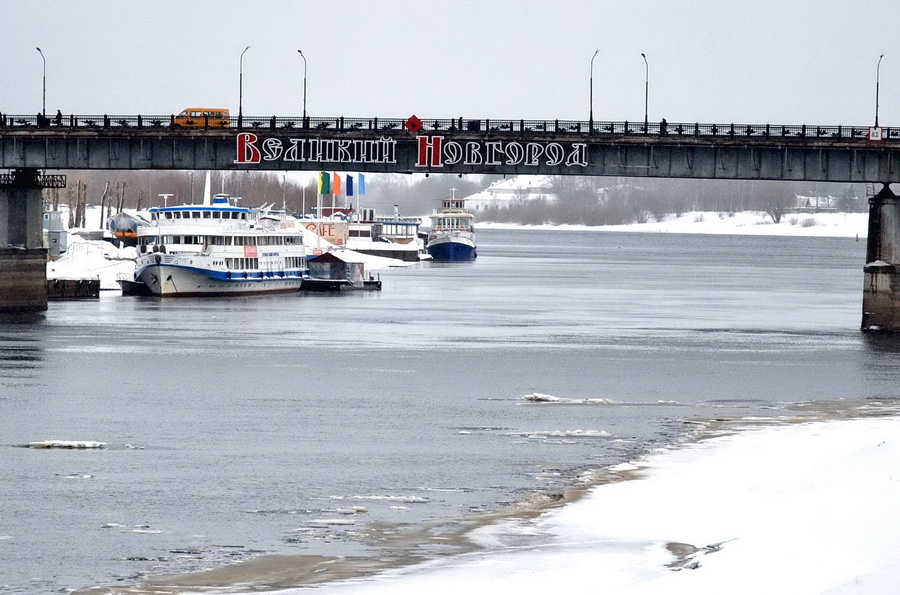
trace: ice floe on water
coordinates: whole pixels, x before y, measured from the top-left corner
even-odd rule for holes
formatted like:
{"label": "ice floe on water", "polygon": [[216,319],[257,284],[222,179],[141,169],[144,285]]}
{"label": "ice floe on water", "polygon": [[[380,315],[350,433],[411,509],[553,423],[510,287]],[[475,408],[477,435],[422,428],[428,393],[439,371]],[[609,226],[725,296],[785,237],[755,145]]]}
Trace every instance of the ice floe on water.
{"label": "ice floe on water", "polygon": [[153,529],[148,525],[144,524],[136,525],[128,525],[112,522],[101,524],[101,529],[117,529],[123,533],[150,534],[162,534],[167,532],[165,530]]}
{"label": "ice floe on water", "polygon": [[324,518],[320,519],[311,519],[308,523],[312,525],[317,525],[324,526],[322,525],[332,526],[353,525],[357,524],[355,520],[347,518]]}
{"label": "ice floe on water", "polygon": [[40,449],[95,449],[106,448],[107,444],[105,442],[93,441],[63,440],[47,440],[31,442],[27,445],[31,448]]}
{"label": "ice floe on water", "polygon": [[365,507],[359,506],[355,506],[350,508],[339,508],[334,511],[339,514],[350,515],[363,514],[368,513],[368,509]]}
{"label": "ice floe on water", "polygon": [[525,400],[535,402],[558,402],[561,400],[559,398],[554,396],[542,393],[534,392],[523,397]]}
{"label": "ice floe on water", "polygon": [[540,431],[518,432],[510,434],[513,436],[533,438],[605,438],[613,436],[609,432],[602,430],[586,430],[577,429],[573,430],[554,430]]}
{"label": "ice floe on water", "polygon": [[334,499],[341,500],[343,499],[359,501],[374,501],[397,502],[408,504],[425,504],[431,501],[427,498],[419,496],[401,495],[357,495],[349,497],[335,496]]}
{"label": "ice floe on water", "polygon": [[619,402],[606,398],[584,398],[578,399],[557,397],[552,395],[536,392],[524,395],[523,399],[530,402],[541,403],[554,403],[577,404],[592,404],[596,405],[615,404]]}

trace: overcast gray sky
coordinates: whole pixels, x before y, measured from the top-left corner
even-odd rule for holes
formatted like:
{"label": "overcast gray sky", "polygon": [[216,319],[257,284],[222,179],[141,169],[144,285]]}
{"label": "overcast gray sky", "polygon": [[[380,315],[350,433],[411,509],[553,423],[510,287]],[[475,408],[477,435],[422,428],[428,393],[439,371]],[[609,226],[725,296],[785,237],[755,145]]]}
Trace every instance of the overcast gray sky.
{"label": "overcast gray sky", "polygon": [[881,53],[879,122],[900,127],[900,50],[895,42],[900,13],[897,0],[445,0],[281,0],[271,1],[0,0],[0,112],[31,115],[41,110],[43,65],[38,46],[46,58],[47,111],[81,114],[171,114],[189,106],[226,107],[238,113],[241,51],[250,46],[243,59],[243,111],[245,115],[301,115],[304,66],[298,48],[307,56],[307,109],[310,116],[466,118],[587,119],[590,108],[591,61],[593,54],[593,107],[595,120],[643,120],[646,53],[649,66],[649,119],[688,122],[871,125],[875,116],[876,67]]}

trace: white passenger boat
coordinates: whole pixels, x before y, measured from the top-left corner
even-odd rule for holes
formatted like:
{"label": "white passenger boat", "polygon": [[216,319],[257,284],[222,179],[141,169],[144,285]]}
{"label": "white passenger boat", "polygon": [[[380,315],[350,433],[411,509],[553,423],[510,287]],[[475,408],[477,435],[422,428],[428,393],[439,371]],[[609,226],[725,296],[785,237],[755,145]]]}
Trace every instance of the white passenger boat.
{"label": "white passenger boat", "polygon": [[299,291],[304,280],[309,278],[303,234],[296,221],[283,213],[261,209],[237,207],[234,203],[237,199],[218,193],[209,205],[188,205],[150,208],[150,222],[137,228],[138,253],[134,281],[143,292],[162,297],[203,296],[222,296],[292,292]]}
{"label": "white passenger boat", "polygon": [[430,215],[431,225],[427,240],[427,250],[434,260],[439,262],[462,261],[474,260],[477,256],[475,240],[474,217],[465,207],[465,199],[458,199],[452,196],[443,200],[441,209]]}

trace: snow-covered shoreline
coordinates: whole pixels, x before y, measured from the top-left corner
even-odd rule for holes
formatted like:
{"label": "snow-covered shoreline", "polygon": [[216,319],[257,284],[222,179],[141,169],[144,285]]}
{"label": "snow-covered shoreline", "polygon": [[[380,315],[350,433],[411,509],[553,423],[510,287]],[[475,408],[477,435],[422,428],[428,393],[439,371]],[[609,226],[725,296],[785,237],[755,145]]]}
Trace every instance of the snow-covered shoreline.
{"label": "snow-covered shoreline", "polygon": [[478,529],[473,536],[489,550],[390,572],[377,578],[321,586],[322,593],[468,593],[513,592],[526,595],[553,592],[579,592],[589,585],[601,585],[603,592],[622,594],[771,593],[797,595],[809,594],[894,593],[900,577],[900,511],[900,485],[895,474],[900,465],[900,416],[855,418],[757,427],[654,454],[622,471],[637,474],[637,479],[594,487],[584,498],[561,508],[550,510],[537,520],[510,520]]}
{"label": "snow-covered shoreline", "polygon": [[764,213],[747,211],[732,214],[715,212],[690,212],[680,216],[670,215],[659,221],[618,225],[592,226],[585,225],[557,224],[527,225],[477,221],[477,229],[524,229],[570,231],[652,232],[669,233],[756,235],[789,236],[846,237],[862,239],[868,236],[868,213],[793,213],[785,215],[778,224],[773,223],[771,217]]}

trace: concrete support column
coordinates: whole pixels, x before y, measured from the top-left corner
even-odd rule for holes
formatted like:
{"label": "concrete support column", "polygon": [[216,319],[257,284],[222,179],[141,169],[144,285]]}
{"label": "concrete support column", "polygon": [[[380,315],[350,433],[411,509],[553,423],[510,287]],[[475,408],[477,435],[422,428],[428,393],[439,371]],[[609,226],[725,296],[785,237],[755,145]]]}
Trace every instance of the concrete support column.
{"label": "concrete support column", "polygon": [[864,269],[863,310],[861,327],[863,331],[900,331],[900,198],[891,191],[889,185],[885,184],[882,190],[870,200],[866,263]]}
{"label": "concrete support column", "polygon": [[42,194],[38,171],[33,169],[24,169],[16,171],[0,185],[0,312],[29,312],[47,310],[46,267],[47,259],[46,250],[43,246],[42,221]]}
{"label": "concrete support column", "polygon": [[[38,170],[32,169],[22,169],[14,172],[11,184],[5,188],[0,188],[0,193],[6,192],[7,218],[7,244],[32,249],[43,248],[42,219],[43,215],[42,192],[42,187],[39,182]],[[5,202],[0,198],[0,204]]]}

